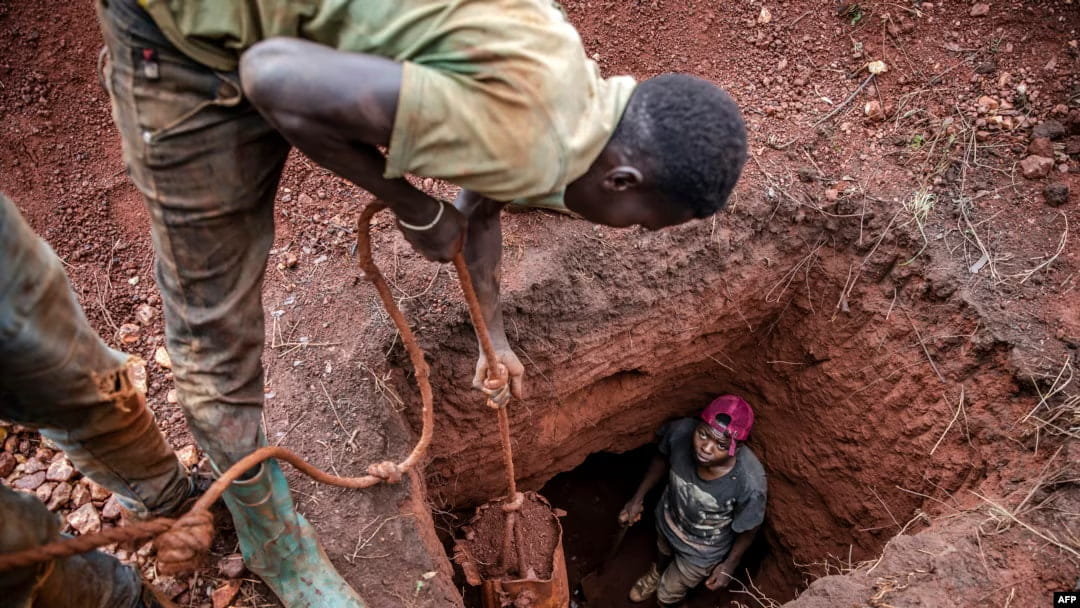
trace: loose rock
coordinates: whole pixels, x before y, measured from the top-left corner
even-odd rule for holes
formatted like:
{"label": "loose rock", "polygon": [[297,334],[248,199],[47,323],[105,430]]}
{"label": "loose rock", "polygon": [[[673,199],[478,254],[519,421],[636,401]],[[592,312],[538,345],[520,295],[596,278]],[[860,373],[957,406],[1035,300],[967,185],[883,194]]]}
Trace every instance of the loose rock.
{"label": "loose rock", "polygon": [[166,395],[166,401],[170,404],[174,404],[178,403],[178,398],[176,389],[170,389]]}
{"label": "loose rock", "polygon": [[112,492],[106,488],[90,480],[89,486],[92,500],[97,502],[107,500],[112,494]]}
{"label": "loose rock", "polygon": [[1027,149],[1027,154],[1051,158],[1054,156],[1053,149],[1053,145],[1050,139],[1045,137],[1037,137],[1032,140]]}
{"label": "loose rock", "polygon": [[150,325],[154,318],[154,309],[147,304],[143,303],[136,308],[135,315],[137,320],[141,325],[146,326]]}
{"label": "loose rock", "polygon": [[131,323],[125,323],[119,327],[118,337],[120,341],[125,344],[132,344],[138,341],[141,335],[141,330],[139,326]]}
{"label": "loose rock", "polygon": [[46,481],[46,471],[39,471],[23,477],[22,477],[14,481],[11,485],[16,489],[30,491],[34,491]]}
{"label": "loose rock", "polygon": [[197,447],[193,445],[188,445],[175,452],[182,465],[190,469],[191,468],[198,464],[199,458]]}
{"label": "loose rock", "polygon": [[70,526],[80,534],[85,534],[97,532],[101,530],[101,520],[98,511],[93,505],[88,503],[80,507],[68,515],[67,521]]}
{"label": "loose rock", "polygon": [[969,14],[973,17],[977,17],[984,16],[988,14],[990,10],[989,4],[983,3],[978,3],[973,5],[971,9]]}
{"label": "loose rock", "polygon": [[0,477],[6,477],[12,473],[17,465],[17,461],[11,453],[6,451],[4,452],[0,452]]}
{"label": "loose rock", "polygon": [[72,508],[79,508],[91,502],[91,492],[87,485],[80,483],[74,485],[70,501]]}
{"label": "loose rock", "polygon": [[1028,179],[1039,179],[1045,177],[1053,167],[1054,163],[1052,158],[1035,155],[1031,155],[1021,161],[1020,165],[1023,176]]}
{"label": "loose rock", "polygon": [[242,554],[238,553],[233,553],[222,558],[218,563],[218,567],[220,571],[225,577],[233,579],[241,578],[246,571],[246,567],[243,561]]}
{"label": "loose rock", "polygon": [[50,501],[47,506],[49,510],[54,511],[66,505],[66,504],[70,499],[73,489],[72,483],[63,482],[58,484],[53,490]]}
{"label": "loose rock", "polygon": [[227,608],[235,598],[239,592],[241,580],[228,580],[220,587],[214,590],[211,596],[213,608]]}
{"label": "loose rock", "polygon": [[1069,197],[1069,186],[1061,182],[1052,182],[1046,186],[1043,193],[1047,204],[1054,207],[1060,206],[1066,203]]}
{"label": "loose rock", "polygon": [[172,367],[171,357],[165,347],[159,346],[155,351],[154,358],[155,362],[161,367],[167,369],[171,369]]}
{"label": "loose rock", "polygon": [[106,520],[112,521],[120,518],[122,514],[122,508],[115,496],[111,496],[108,500],[106,500],[101,510],[101,516]]}
{"label": "loose rock", "polygon": [[996,110],[1001,106],[998,100],[989,96],[982,96],[977,101],[977,106],[980,112],[984,112]]}
{"label": "loose rock", "polygon": [[46,478],[47,480],[60,482],[72,480],[76,472],[72,464],[65,457],[51,464],[48,468]]}
{"label": "loose rock", "polygon": [[47,504],[50,500],[54,489],[57,485],[57,483],[47,481],[39,486],[35,491],[35,494],[40,501]]}
{"label": "loose rock", "polygon": [[1034,138],[1038,138],[1043,137],[1052,140],[1056,140],[1064,137],[1066,131],[1064,126],[1059,121],[1050,119],[1045,121],[1034,127],[1032,134]]}
{"label": "loose rock", "polygon": [[872,120],[876,122],[884,121],[885,117],[885,113],[881,106],[880,102],[876,100],[873,100],[866,103],[864,107],[864,113]]}

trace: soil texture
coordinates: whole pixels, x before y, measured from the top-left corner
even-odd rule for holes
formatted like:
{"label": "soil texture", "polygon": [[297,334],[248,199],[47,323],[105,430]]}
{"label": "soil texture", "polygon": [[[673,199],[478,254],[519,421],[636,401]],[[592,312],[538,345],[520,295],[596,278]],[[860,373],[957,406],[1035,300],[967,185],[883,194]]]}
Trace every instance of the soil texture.
{"label": "soil texture", "polygon": [[462,550],[477,567],[479,575],[483,580],[549,579],[552,575],[554,553],[561,539],[561,529],[556,515],[544,498],[533,492],[527,492],[521,509],[513,513],[514,520],[513,524],[514,536],[509,546],[510,552],[506,555],[507,518],[511,515],[502,509],[503,501],[493,501],[480,506],[471,522],[462,528],[463,539],[459,541]]}
{"label": "soil texture", "polygon": [[[1080,188],[1080,14],[1073,0],[826,4],[805,0],[711,4],[668,1],[568,0],[562,4],[604,73],[646,77],[684,70],[722,84],[740,104],[749,130],[751,159],[725,213],[661,232],[611,229],[548,213],[505,214],[502,292],[508,335],[527,368],[526,398],[509,406],[519,486],[534,490],[598,452],[623,453],[646,445],[664,420],[695,413],[720,392],[741,393],[758,414],[750,443],[770,475],[762,562],[732,586],[729,606],[865,606],[1038,606],[1076,583],[1079,560],[1080,321],[1077,192]],[[0,185],[59,254],[92,324],[110,345],[146,359],[148,401],[174,448],[197,461],[168,368],[155,355],[164,342],[146,211],[126,175],[96,65],[100,42],[90,2],[58,4],[43,13],[37,3],[0,2]],[[288,162],[276,203],[276,239],[266,275],[265,427],[269,441],[295,450],[321,468],[347,476],[409,452],[419,427],[419,402],[400,340],[354,263],[354,218],[369,196],[295,153]],[[436,437],[426,463],[402,484],[358,492],[322,487],[289,471],[298,508],[311,520],[335,565],[372,606],[463,606],[439,537],[468,523],[453,514],[501,495],[503,479],[496,420],[470,385],[477,349],[455,279],[411,251],[389,218],[381,217],[372,228],[377,259],[425,348],[436,399]],[[29,430],[4,424],[3,483],[38,493],[72,528],[113,524],[111,499],[74,478],[30,488],[57,456]],[[272,595],[235,567],[235,540],[224,535],[208,568],[191,578],[157,578],[150,549],[114,552],[185,607],[209,606],[214,590],[244,580],[232,606],[274,606]],[[640,526],[623,541],[629,556],[643,555],[655,540]],[[433,180],[415,180],[417,186],[448,199],[455,189]],[[612,529],[598,527],[586,542],[609,547]],[[888,70],[869,78],[871,61],[883,61]]]}

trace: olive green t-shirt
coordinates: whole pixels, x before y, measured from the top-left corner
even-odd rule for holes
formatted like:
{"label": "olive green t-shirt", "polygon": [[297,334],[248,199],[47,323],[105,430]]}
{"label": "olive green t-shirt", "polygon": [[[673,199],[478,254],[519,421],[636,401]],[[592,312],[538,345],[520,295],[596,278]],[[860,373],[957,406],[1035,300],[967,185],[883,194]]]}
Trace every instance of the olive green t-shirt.
{"label": "olive green t-shirt", "polygon": [[630,77],[601,78],[597,64],[587,57],[578,34],[558,7],[547,0],[139,0],[170,41],[191,58],[216,70],[235,70],[241,52],[260,40],[278,36],[299,37],[347,51],[383,56],[404,63],[398,109],[390,141],[385,176],[392,179],[407,173],[442,179],[499,201],[536,200],[546,206],[561,205],[561,192],[569,182],[583,175],[608,142],[622,115],[636,82]]}

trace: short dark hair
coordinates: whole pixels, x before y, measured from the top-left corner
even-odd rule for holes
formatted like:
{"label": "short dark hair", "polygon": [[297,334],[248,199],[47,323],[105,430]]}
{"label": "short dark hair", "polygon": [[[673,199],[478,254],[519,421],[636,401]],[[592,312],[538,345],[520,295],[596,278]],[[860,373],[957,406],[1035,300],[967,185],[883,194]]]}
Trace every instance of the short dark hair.
{"label": "short dark hair", "polygon": [[729,95],[711,82],[685,74],[665,74],[642,81],[635,89],[611,140],[612,144],[643,160],[656,176],[659,188],[673,203],[688,207],[696,218],[708,217],[724,207],[746,161],[747,136],[744,123],[736,104]]}

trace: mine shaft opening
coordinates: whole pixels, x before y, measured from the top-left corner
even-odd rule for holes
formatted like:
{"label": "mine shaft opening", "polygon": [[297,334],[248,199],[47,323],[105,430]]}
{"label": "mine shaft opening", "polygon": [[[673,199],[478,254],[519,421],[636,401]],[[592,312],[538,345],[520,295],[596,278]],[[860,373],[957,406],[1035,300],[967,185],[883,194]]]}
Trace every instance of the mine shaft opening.
{"label": "mine shaft opening", "polygon": [[[641,521],[630,528],[620,542],[617,515],[637,488],[655,451],[655,447],[650,444],[619,454],[604,452],[592,454],[578,468],[556,475],[540,491],[553,505],[567,512],[562,519],[563,543],[572,598],[577,605],[593,608],[616,608],[640,606],[629,601],[628,592],[638,577],[645,573],[656,558],[656,531],[653,511],[660,498],[663,484],[651,491]],[[767,519],[759,535],[743,559],[739,572],[747,571],[756,584],[762,565],[770,560],[790,564],[789,556],[775,555],[766,538]],[[741,597],[729,591],[710,591],[702,587],[687,597],[689,608],[710,608]],[[760,591],[770,597],[790,597],[790,591],[767,585]],[[792,567],[791,577],[799,576]],[[739,574],[742,580],[748,580],[745,574]]]}
{"label": "mine shaft opening", "polygon": [[[518,346],[530,359],[528,395],[509,406],[518,487],[538,491],[569,514],[564,518],[566,563],[573,590],[609,551],[616,531],[615,517],[645,472],[656,430],[668,420],[697,415],[715,396],[727,393],[740,395],[753,406],[756,418],[749,444],[767,472],[769,497],[765,522],[747,562],[754,583],[764,596],[779,602],[790,600],[820,576],[848,572],[861,562],[875,561],[896,533],[919,533],[926,524],[917,518],[926,496],[954,493],[985,479],[988,469],[960,458],[941,459],[938,466],[927,468],[925,455],[943,435],[939,404],[923,397],[939,385],[913,335],[882,323],[890,310],[891,288],[865,313],[833,319],[797,302],[776,311],[723,297],[723,288],[710,286],[702,296],[661,303],[657,307],[561,333],[553,329],[541,340],[523,332]],[[463,363],[433,367],[441,392],[439,428],[425,480],[429,498],[437,510],[460,513],[506,492],[493,415],[477,405],[476,392],[459,379],[471,372]],[[652,522],[645,521],[628,534],[619,553],[642,560],[620,568],[625,579],[611,596],[621,601],[652,555],[655,539]],[[450,361],[475,348],[470,327],[463,323],[445,334],[434,361]],[[528,305],[518,310],[522,325],[543,323]],[[600,480],[595,467],[609,469],[608,479]]]}

